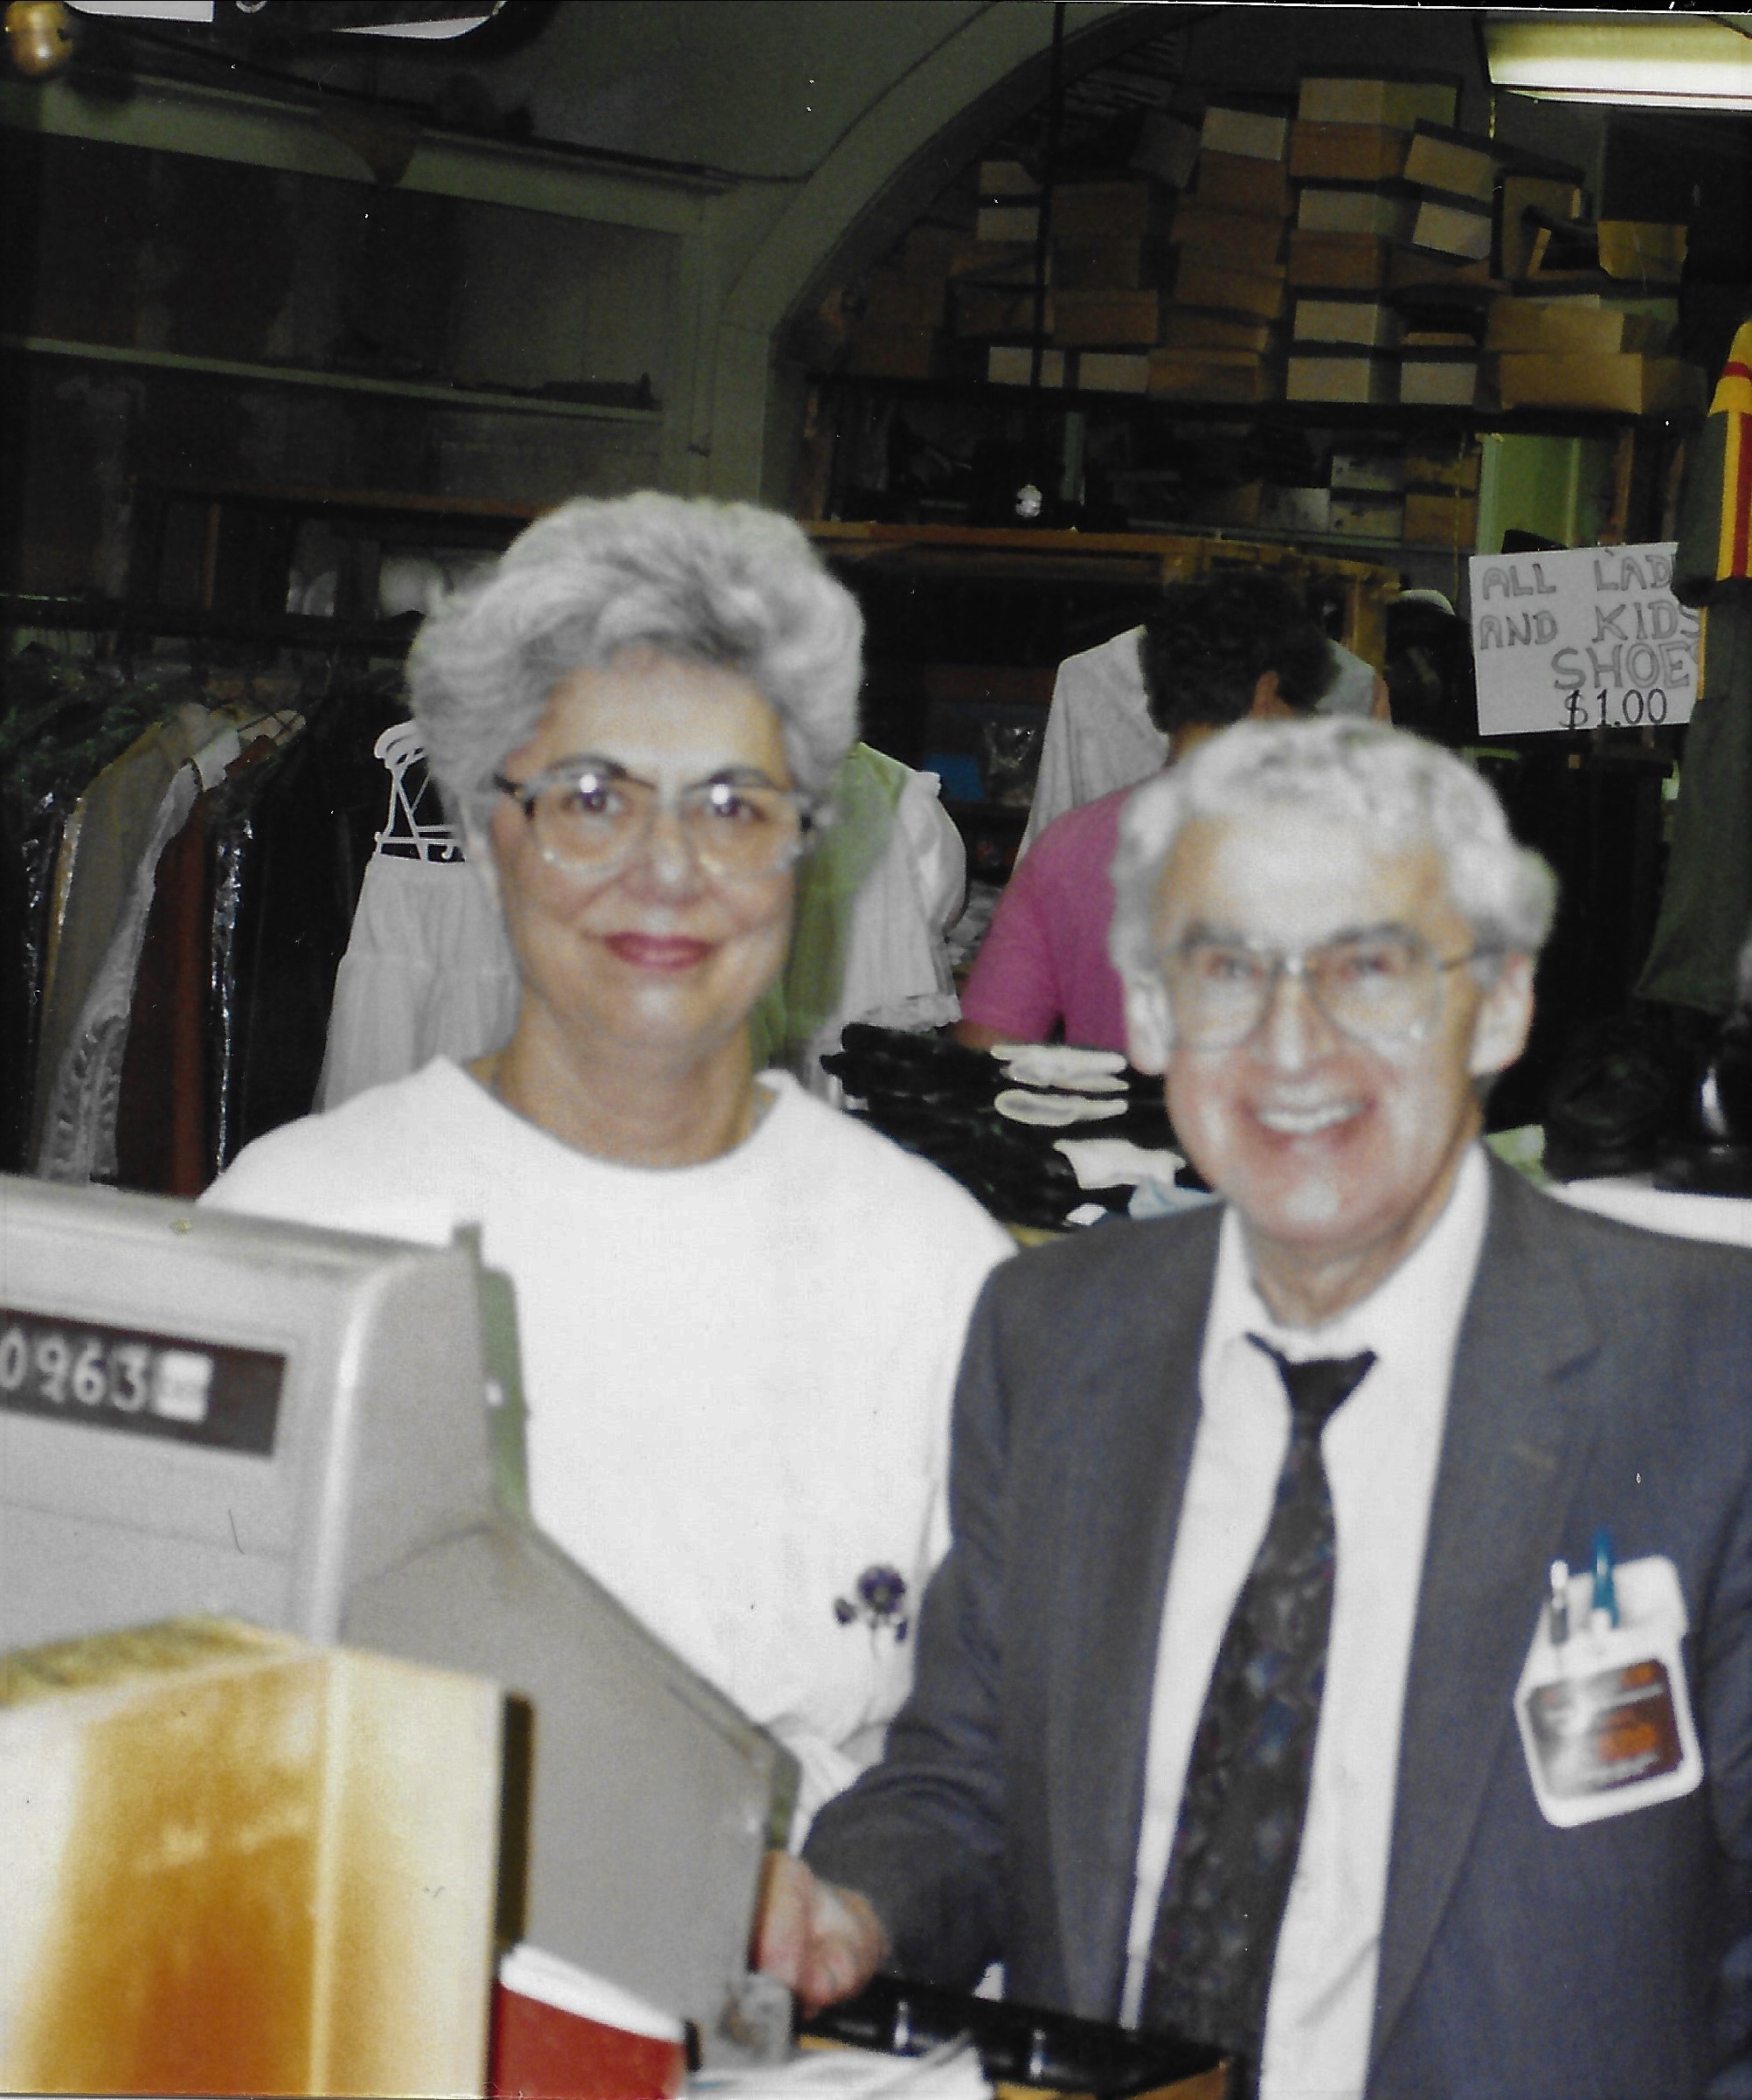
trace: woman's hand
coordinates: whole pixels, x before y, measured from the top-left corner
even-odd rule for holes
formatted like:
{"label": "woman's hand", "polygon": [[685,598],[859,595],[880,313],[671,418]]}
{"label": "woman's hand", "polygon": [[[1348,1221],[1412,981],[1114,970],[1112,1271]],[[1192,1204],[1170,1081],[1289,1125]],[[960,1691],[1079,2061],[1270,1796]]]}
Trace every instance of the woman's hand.
{"label": "woman's hand", "polygon": [[755,1966],[788,1986],[808,2014],[857,1992],[881,1967],[888,1953],[886,1935],[869,1902],[855,1891],[820,1881],[800,1858],[775,1850],[765,1856],[755,1938]]}

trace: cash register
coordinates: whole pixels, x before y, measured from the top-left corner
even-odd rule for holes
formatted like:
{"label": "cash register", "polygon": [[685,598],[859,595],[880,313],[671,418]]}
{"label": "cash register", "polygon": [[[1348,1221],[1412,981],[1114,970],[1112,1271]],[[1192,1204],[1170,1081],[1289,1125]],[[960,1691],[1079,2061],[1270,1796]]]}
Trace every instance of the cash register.
{"label": "cash register", "polygon": [[[0,1650],[188,1614],[213,1613],[495,1679],[529,1720],[522,1931],[531,1943],[690,2021],[707,2063],[736,2062],[770,2004],[745,1968],[761,1854],[787,1819],[796,1775],[790,1756],[642,1628],[576,1564],[502,1504],[489,1451],[478,1259],[471,1247],[419,1248],[212,1213],[173,1200],[0,1177]],[[506,1372],[497,1381],[501,1414],[516,1407]]]}

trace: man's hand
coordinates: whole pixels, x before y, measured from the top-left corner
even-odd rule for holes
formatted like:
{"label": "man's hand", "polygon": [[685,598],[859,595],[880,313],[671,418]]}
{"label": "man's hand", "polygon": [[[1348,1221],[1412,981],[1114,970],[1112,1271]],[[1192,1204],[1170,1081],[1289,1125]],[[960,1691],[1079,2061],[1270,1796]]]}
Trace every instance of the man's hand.
{"label": "man's hand", "polygon": [[800,1858],[776,1850],[766,1854],[755,1937],[755,1966],[788,1986],[809,2013],[857,1992],[880,1968],[888,1952],[886,1936],[869,1902],[855,1891],[820,1881]]}

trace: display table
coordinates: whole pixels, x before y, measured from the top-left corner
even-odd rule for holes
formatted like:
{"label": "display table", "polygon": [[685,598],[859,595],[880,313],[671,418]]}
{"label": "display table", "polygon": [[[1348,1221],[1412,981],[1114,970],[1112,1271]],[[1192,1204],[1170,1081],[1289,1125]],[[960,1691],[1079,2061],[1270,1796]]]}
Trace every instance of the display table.
{"label": "display table", "polygon": [[1681,1237],[1752,1245],[1752,1199],[1700,1195],[1656,1189],[1647,1175],[1549,1183],[1550,1193],[1572,1204],[1626,1223]]}

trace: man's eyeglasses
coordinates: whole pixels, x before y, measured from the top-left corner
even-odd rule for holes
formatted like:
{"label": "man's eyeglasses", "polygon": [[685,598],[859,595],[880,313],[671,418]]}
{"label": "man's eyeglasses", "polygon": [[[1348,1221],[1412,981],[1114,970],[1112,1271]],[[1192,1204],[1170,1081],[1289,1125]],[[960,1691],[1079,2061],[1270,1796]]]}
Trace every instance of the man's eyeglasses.
{"label": "man's eyeglasses", "polygon": [[1393,927],[1345,935],[1300,952],[1290,953],[1204,936],[1191,936],[1160,957],[1176,1041],[1195,1050],[1234,1048],[1250,1038],[1265,1017],[1279,976],[1299,978],[1319,1014],[1338,1031],[1368,1045],[1394,1045],[1423,1039],[1437,1017],[1442,975],[1492,951],[1477,947],[1454,958],[1438,959],[1423,938],[1407,929]]}
{"label": "man's eyeglasses", "polygon": [[724,881],[752,881],[780,872],[800,858],[816,821],[816,806],[809,797],[731,768],[668,793],[606,759],[583,756],[565,759],[522,783],[495,773],[491,784],[523,807],[542,859],[565,873],[605,878],[620,870],[646,841],[659,810],[673,810],[691,856],[704,872]]}

